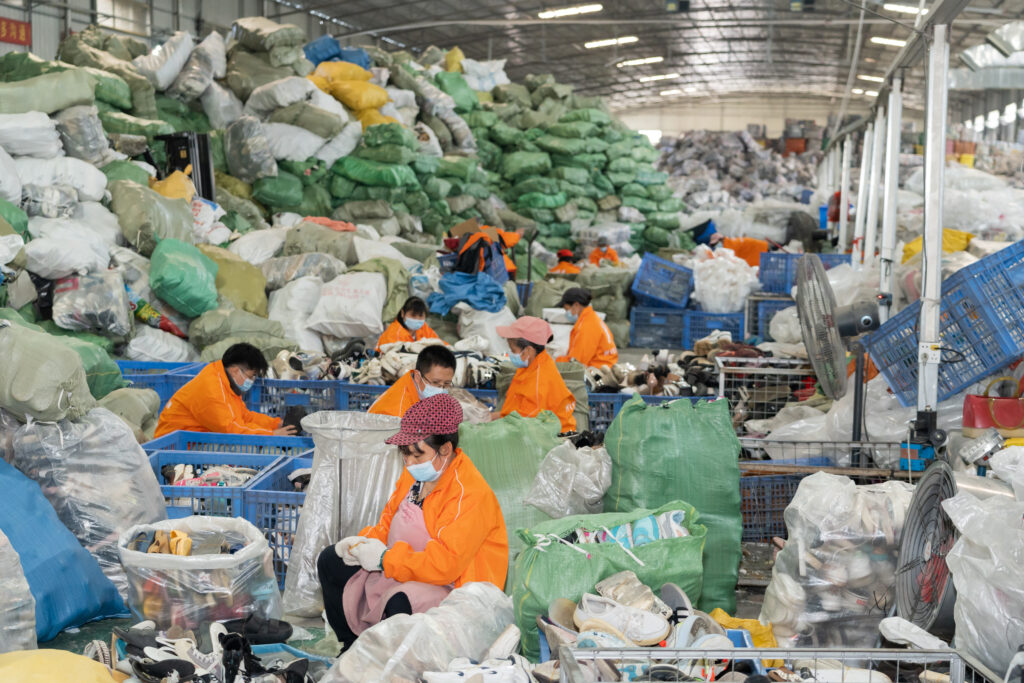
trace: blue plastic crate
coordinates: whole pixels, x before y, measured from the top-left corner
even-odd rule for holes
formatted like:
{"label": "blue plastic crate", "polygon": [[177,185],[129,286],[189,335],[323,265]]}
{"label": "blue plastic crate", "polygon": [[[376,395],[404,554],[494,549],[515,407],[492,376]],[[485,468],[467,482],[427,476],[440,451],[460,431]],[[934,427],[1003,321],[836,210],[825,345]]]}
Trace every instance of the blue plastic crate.
{"label": "blue plastic crate", "polygon": [[677,309],[633,307],[630,313],[630,346],[634,347],[658,349],[663,348],[678,349],[685,348],[683,344],[685,333],[685,311]]}
{"label": "blue plastic crate", "polygon": [[498,398],[499,398],[497,390],[475,389],[469,389],[468,392],[482,402],[490,406],[495,410],[500,410],[501,405],[498,405]]}
{"label": "blue plastic crate", "polygon": [[339,383],[339,410],[366,412],[372,405],[390,386],[374,385],[366,385],[350,383]]}
{"label": "blue plastic crate", "polygon": [[[768,299],[757,301],[756,304],[757,335],[766,341],[773,341],[770,332],[770,323],[775,314],[784,309],[795,306],[795,301],[791,298],[788,297],[780,299]],[[754,330],[748,330],[749,333]]]}
{"label": "blue plastic crate", "polygon": [[184,464],[193,466],[193,476],[199,476],[210,468],[222,465],[229,465],[251,468],[261,472],[280,462],[282,458],[277,455],[257,455],[223,452],[172,450],[161,450],[150,454],[150,463],[164,496],[169,518],[179,518],[191,515],[230,517],[241,517],[245,515],[244,492],[254,479],[239,487],[217,486],[181,486],[168,484],[160,469],[166,465]]}
{"label": "blue plastic crate", "polygon": [[803,475],[788,475],[741,476],[740,482],[742,521],[742,541],[769,543],[774,536],[786,538],[786,528],[783,513],[795,494]]}
{"label": "blue plastic crate", "polygon": [[207,452],[283,456],[293,457],[309,452],[313,447],[313,439],[305,437],[268,436],[176,431],[146,443],[142,446],[147,453],[154,453],[160,451],[202,451]]}
{"label": "blue plastic crate", "polygon": [[179,388],[184,385],[185,381],[177,381],[175,373],[186,372],[193,370],[197,373],[204,365],[200,363],[179,363],[117,360],[117,364],[125,380],[129,380],[134,388],[152,389],[159,394],[161,402],[161,409]]}
{"label": "blue plastic crate", "polygon": [[312,457],[284,458],[271,468],[264,471],[253,480],[245,492],[245,517],[265,535],[273,553],[275,573],[282,588],[301,511],[306,496],[305,492],[296,491],[288,478],[295,470],[312,467]]}
{"label": "blue plastic crate", "polygon": [[1007,332],[1016,349],[1024,350],[1024,240],[1015,243],[957,272],[949,278],[949,282],[963,281],[971,290],[977,301],[984,304],[992,310],[995,322]]}
{"label": "blue plastic crate", "polygon": [[307,413],[341,410],[343,401],[342,396],[344,383],[333,380],[286,380],[263,378],[258,380],[246,396],[246,402],[250,410],[277,417],[283,417],[290,406],[301,406],[307,409]]}
{"label": "blue plastic crate", "polygon": [[683,345],[683,349],[692,349],[695,342],[707,336],[715,331],[727,331],[731,333],[733,341],[744,341],[744,316],[743,312],[731,313],[712,313],[696,310],[685,310],[685,319]]}
{"label": "blue plastic crate", "polygon": [[[763,291],[771,293],[789,295],[796,284],[796,269],[797,263],[802,254],[794,254],[779,252],[767,252],[760,255],[759,279]],[[851,256],[847,254],[818,254],[826,271],[842,263],[851,264]]]}
{"label": "blue plastic crate", "polygon": [[646,307],[665,307],[679,309],[685,308],[688,302],[693,282],[692,270],[647,252],[644,256],[640,267],[631,286],[636,305]]}
{"label": "blue plastic crate", "polygon": [[589,403],[589,429],[594,432],[605,432],[608,428],[626,401],[632,397],[628,394],[614,393],[590,393],[588,397]]}

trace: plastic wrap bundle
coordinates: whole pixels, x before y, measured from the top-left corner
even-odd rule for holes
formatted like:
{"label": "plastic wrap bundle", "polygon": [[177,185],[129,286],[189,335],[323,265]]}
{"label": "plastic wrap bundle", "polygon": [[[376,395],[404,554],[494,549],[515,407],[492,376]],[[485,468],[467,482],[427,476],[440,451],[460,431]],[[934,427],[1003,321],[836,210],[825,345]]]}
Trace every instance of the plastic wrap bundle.
{"label": "plastic wrap bundle", "polygon": [[61,111],[54,117],[66,155],[83,160],[95,165],[101,165],[110,153],[110,148],[95,106],[75,106]]}
{"label": "plastic wrap bundle", "polygon": [[54,290],[53,311],[53,320],[61,328],[74,331],[92,332],[113,337],[127,337],[133,329],[133,316],[123,278],[119,272],[109,270],[86,275],[63,279],[57,282]]}
{"label": "plastic wrap bundle", "polygon": [[[164,630],[174,625],[192,629],[202,640],[208,641],[209,624],[222,619],[243,618],[250,614],[276,619],[282,616],[281,597],[273,569],[273,553],[262,533],[247,520],[236,518],[191,516],[186,518],[132,526],[122,533],[117,545],[129,584],[128,603],[135,620],[153,620],[158,629]],[[182,556],[160,553],[147,553],[148,541],[157,531],[186,533],[191,540],[191,556]],[[136,551],[135,540],[144,539]],[[204,642],[202,648],[210,648],[209,642]]]}
{"label": "plastic wrap bundle", "polygon": [[328,254],[318,253],[307,253],[298,255],[273,258],[265,261],[260,265],[267,282],[267,290],[272,291],[284,287],[287,283],[302,277],[317,277],[326,282],[332,280],[347,270],[345,264],[336,258]]}
{"label": "plastic wrap bundle", "polygon": [[264,177],[276,176],[278,171],[276,162],[271,151],[269,143],[263,132],[262,127],[258,119],[252,116],[242,116],[226,128],[224,145],[228,166],[233,176],[250,183]]}
{"label": "plastic wrap bundle", "polygon": [[476,661],[482,660],[490,646],[513,621],[512,600],[492,584],[485,582],[467,583],[453,591],[439,606],[419,614],[394,616],[366,630],[342,655],[323,678],[321,683],[356,683],[367,681],[417,680],[424,671],[447,671],[453,659],[463,657]]}
{"label": "plastic wrap bundle", "polygon": [[[42,186],[31,184],[22,185],[20,202],[22,208],[30,218],[68,218],[73,215],[78,202],[77,192],[72,186],[62,184]],[[33,231],[30,225],[30,233]]]}
{"label": "plastic wrap bundle", "polygon": [[123,597],[128,595],[128,586],[117,550],[118,534],[133,525],[166,520],[166,511],[161,492],[146,455],[137,442],[131,429],[119,418],[108,410],[97,407],[80,420],[49,423],[33,422],[19,429],[14,438],[14,466],[39,484],[61,521],[96,559]]}
{"label": "plastic wrap bundle", "polygon": [[0,529],[0,654],[15,651],[37,649],[35,610],[35,602],[21,564],[19,556],[6,535]]}
{"label": "plastic wrap bundle", "polygon": [[712,252],[708,247],[701,245],[696,252],[696,260],[694,266],[694,298],[700,303],[702,310],[714,313],[730,313],[742,310],[746,297],[759,287],[757,270],[735,255],[731,250],[722,248]]}
{"label": "plastic wrap bundle", "polygon": [[571,442],[566,441],[549,452],[541,463],[531,488],[524,501],[553,518],[558,518],[580,514],[595,514],[603,511],[603,498],[611,482],[611,460],[605,448],[576,448]]}
{"label": "plastic wrap bundle", "polygon": [[0,364],[0,407],[11,412],[23,421],[29,417],[37,420],[56,421],[66,418],[76,419],[84,415],[96,405],[90,392],[82,362],[77,353],[50,335],[0,320],[0,348],[4,349],[5,361]]}
{"label": "plastic wrap bundle", "polygon": [[313,436],[315,446],[313,472],[294,539],[285,582],[284,603],[286,614],[313,618],[320,615],[323,606],[316,565],[318,555],[324,548],[346,536],[355,535],[364,528],[377,523],[402,471],[403,465],[395,447],[386,445],[383,441],[398,431],[401,419],[395,417],[351,412],[318,412],[303,418],[301,427]]}
{"label": "plastic wrap bundle", "polygon": [[779,645],[786,647],[835,647],[840,648],[873,647],[877,637],[878,624],[894,604],[897,557],[904,520],[913,494],[912,485],[896,481],[860,486],[847,477],[820,472],[803,479],[785,514],[788,538],[785,548],[778,554],[760,616],[761,623],[771,623]]}
{"label": "plastic wrap bundle", "polygon": [[1021,520],[1024,515],[1024,503],[997,496],[981,500],[964,491],[942,502],[943,508],[961,535],[946,556],[946,562],[952,575],[957,595],[954,611],[957,648],[965,650],[995,672],[1006,671],[1024,638],[1024,569],[1020,560],[1024,542]]}
{"label": "plastic wrap bundle", "polygon": [[200,356],[194,346],[187,341],[162,330],[146,326],[140,326],[126,348],[125,357],[131,360],[151,362],[174,362],[179,363],[199,361]]}

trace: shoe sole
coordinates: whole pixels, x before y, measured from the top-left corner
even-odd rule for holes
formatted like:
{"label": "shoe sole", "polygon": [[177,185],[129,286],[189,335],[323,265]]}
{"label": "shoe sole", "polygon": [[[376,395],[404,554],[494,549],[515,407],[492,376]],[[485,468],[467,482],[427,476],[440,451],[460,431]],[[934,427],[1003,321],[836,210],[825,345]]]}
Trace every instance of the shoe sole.
{"label": "shoe sole", "polygon": [[602,619],[592,618],[583,622],[580,626],[580,631],[592,630],[613,635],[628,644],[632,643],[638,646],[645,647],[657,645],[665,640],[671,632],[671,626],[667,627],[665,632],[658,637],[647,639],[634,639],[627,636],[615,627]]}

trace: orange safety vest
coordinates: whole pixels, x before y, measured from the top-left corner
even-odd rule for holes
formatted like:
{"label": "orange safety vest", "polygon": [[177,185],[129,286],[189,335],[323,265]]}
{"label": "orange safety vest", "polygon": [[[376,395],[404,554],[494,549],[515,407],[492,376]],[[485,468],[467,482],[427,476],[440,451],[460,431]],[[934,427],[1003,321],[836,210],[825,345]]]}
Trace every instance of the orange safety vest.
{"label": "orange safety vest", "polygon": [[413,371],[411,370],[397,381],[378,398],[368,409],[368,413],[375,414],[389,415],[401,418],[410,407],[421,400],[419,393],[413,380]]}
{"label": "orange safety vest", "polygon": [[[487,581],[504,591],[508,565],[509,547],[505,522],[497,498],[469,457],[460,449],[456,449],[455,455],[439,478],[436,486],[424,499],[422,508],[425,526],[431,538],[423,551],[417,552],[407,543],[398,541],[384,555],[382,565],[384,576],[400,582],[416,581],[433,585],[458,587],[470,582]],[[363,529],[358,535],[387,543],[392,520],[400,505],[408,496],[415,479],[404,469],[377,525]]]}
{"label": "orange safety vest", "polygon": [[567,362],[574,359],[589,367],[601,367],[614,365],[619,358],[612,333],[590,305],[583,309],[570,334],[570,341],[567,354],[556,359],[559,362]]}
{"label": "orange safety vest", "polygon": [[575,431],[576,421],[574,416],[575,400],[560,374],[554,360],[546,351],[542,351],[528,367],[518,369],[510,384],[500,414],[503,418],[514,411],[525,417],[534,417],[544,410],[550,410],[560,419],[562,432]]}
{"label": "orange safety vest", "polygon": [[283,424],[281,419],[248,410],[242,397],[233,391],[222,361],[218,360],[209,364],[193,379],[175,393],[167,404],[160,416],[154,435],[158,437],[177,430],[255,435],[270,435]]}
{"label": "orange safety vest", "polygon": [[617,252],[609,246],[602,251],[600,247],[596,247],[589,255],[589,262],[596,266],[600,265],[601,260],[609,260],[615,264],[619,264],[619,258]]}
{"label": "orange safety vest", "polygon": [[578,274],[581,272],[581,268],[570,262],[562,261],[550,269],[548,273],[557,274]]}
{"label": "orange safety vest", "polygon": [[393,343],[410,343],[426,339],[439,338],[436,332],[425,323],[421,328],[414,333],[404,326],[396,319],[386,329],[380,337],[376,346],[376,351],[380,352],[382,346]]}

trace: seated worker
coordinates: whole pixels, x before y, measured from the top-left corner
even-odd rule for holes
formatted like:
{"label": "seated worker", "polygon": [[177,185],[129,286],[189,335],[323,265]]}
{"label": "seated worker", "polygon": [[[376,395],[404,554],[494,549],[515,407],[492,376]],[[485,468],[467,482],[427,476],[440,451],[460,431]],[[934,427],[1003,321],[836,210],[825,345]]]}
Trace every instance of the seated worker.
{"label": "seated worker", "polygon": [[609,261],[615,265],[619,265],[619,258],[617,252],[609,246],[608,238],[604,237],[599,237],[596,248],[589,254],[589,262],[596,266],[600,266],[603,260]]}
{"label": "seated worker", "polygon": [[574,263],[575,258],[572,251],[568,249],[562,249],[557,252],[558,264],[550,269],[548,273],[555,274],[580,274],[581,268]]}
{"label": "seated worker", "polygon": [[161,413],[155,433],[157,437],[179,430],[257,435],[291,436],[297,432],[294,426],[282,426],[282,419],[247,410],[242,396],[251,389],[257,376],[264,376],[268,368],[268,364],[261,351],[248,343],[239,343],[228,348],[220,360],[209,364],[193,379],[175,393]]}
{"label": "seated worker", "polygon": [[404,303],[397,317],[385,330],[380,337],[375,350],[379,353],[384,345],[393,343],[422,341],[424,339],[439,338],[436,332],[426,324],[426,317],[428,310],[426,303],[418,297],[411,296]]}
{"label": "seated worker", "polygon": [[612,333],[590,304],[592,296],[586,289],[575,287],[564,292],[559,305],[565,309],[568,318],[574,325],[570,335],[570,343],[566,354],[555,359],[559,362],[577,361],[588,367],[604,367],[614,365],[619,358]]}
{"label": "seated worker", "polygon": [[456,368],[456,359],[451,350],[442,345],[431,345],[422,350],[418,355],[415,368],[398,380],[373,403],[367,412],[374,414],[382,414],[400,417],[413,405],[426,398],[443,393],[451,387]]}
{"label": "seated worker", "polygon": [[544,348],[553,337],[552,329],[546,321],[532,316],[518,318],[513,325],[496,327],[497,333],[508,341],[512,353],[510,359],[517,370],[507,391],[504,403],[498,417],[505,417],[514,411],[525,417],[533,417],[545,410],[553,412],[560,420],[562,433],[576,431],[576,421],[574,416],[575,400],[560,374],[555,361]]}
{"label": "seated worker", "polygon": [[470,582],[487,581],[504,590],[509,550],[505,523],[497,498],[469,457],[458,446],[458,430],[464,414],[459,403],[449,395],[436,395],[417,403],[403,415],[398,433],[386,440],[397,447],[406,464],[378,523],[321,551],[317,565],[327,620],[340,642],[348,646],[366,629],[393,615],[420,613],[438,605],[451,590]]}

